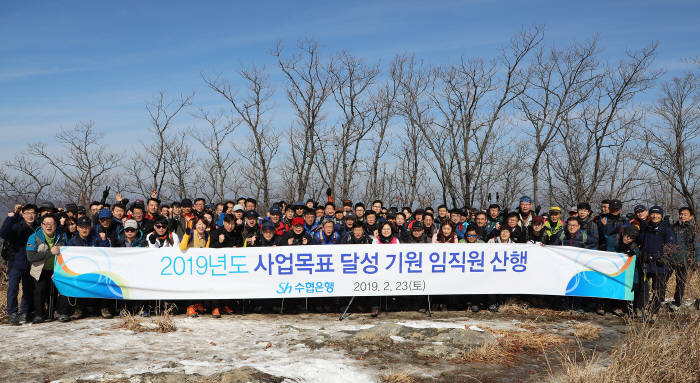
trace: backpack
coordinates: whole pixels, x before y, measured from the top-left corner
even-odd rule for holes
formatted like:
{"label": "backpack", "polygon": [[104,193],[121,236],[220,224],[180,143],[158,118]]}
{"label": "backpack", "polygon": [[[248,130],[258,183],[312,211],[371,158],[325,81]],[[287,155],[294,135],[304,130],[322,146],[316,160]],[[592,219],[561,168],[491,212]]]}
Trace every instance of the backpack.
{"label": "backpack", "polygon": [[0,256],[2,257],[3,263],[6,263],[13,260],[14,258],[14,254],[11,248],[11,246],[10,242],[0,237]]}

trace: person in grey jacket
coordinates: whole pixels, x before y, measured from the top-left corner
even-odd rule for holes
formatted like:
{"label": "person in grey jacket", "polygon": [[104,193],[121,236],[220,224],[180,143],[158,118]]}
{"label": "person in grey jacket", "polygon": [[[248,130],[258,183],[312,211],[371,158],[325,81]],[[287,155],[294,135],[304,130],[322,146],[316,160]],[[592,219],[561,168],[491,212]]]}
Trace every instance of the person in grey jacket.
{"label": "person in grey jacket", "polygon": [[676,284],[672,309],[676,309],[681,306],[691,265],[696,261],[696,254],[700,249],[696,249],[696,240],[694,216],[692,210],[688,207],[681,207],[679,210],[679,220],[673,224],[672,228],[676,237],[676,246],[670,258],[670,269],[675,274]]}

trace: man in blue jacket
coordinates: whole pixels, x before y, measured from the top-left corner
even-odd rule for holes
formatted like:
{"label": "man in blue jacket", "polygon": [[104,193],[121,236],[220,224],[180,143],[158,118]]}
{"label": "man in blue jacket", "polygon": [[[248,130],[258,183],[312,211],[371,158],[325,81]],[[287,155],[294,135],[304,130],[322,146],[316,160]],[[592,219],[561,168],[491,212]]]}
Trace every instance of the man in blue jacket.
{"label": "man in blue jacket", "polygon": [[[659,309],[665,297],[666,287],[669,276],[669,266],[675,240],[675,235],[670,225],[663,221],[664,210],[659,206],[652,206],[649,210],[649,223],[641,229],[640,234],[637,241],[640,247],[647,278],[643,278],[641,288],[639,293],[643,294],[644,305],[649,308],[649,313],[656,313]],[[652,279],[652,295],[651,302],[647,305],[648,293],[648,279]]]}
{"label": "man in blue jacket", "polygon": [[[10,257],[8,261],[7,311],[12,325],[20,325],[22,321],[27,323],[27,319],[33,310],[33,297],[34,283],[29,273],[30,266],[26,256],[26,241],[36,228],[36,216],[38,208],[33,203],[22,206],[16,206],[14,212],[10,213],[0,229],[0,235],[10,246]],[[21,304],[18,309],[18,298],[20,282],[22,286],[23,292]]]}

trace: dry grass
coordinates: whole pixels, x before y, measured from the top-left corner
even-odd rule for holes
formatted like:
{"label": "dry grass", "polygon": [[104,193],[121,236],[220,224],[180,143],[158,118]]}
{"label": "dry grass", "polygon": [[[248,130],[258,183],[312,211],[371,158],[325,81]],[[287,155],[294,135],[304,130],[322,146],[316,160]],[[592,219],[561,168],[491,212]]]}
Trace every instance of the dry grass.
{"label": "dry grass", "polygon": [[600,333],[602,329],[596,326],[592,325],[588,323],[579,323],[574,326],[574,334],[578,339],[587,340],[594,340],[600,338]]}
{"label": "dry grass", "polygon": [[700,381],[700,314],[695,311],[688,311],[674,315],[659,315],[653,324],[638,322],[630,323],[627,335],[610,357],[605,368],[594,355],[579,361],[564,358],[563,365],[564,375],[554,380],[568,383],[587,383],[660,382],[676,383]]}
{"label": "dry grass", "polygon": [[9,318],[7,314],[7,308],[6,304],[7,302],[6,298],[7,296],[8,280],[7,265],[1,262],[0,263],[0,323],[4,323],[9,321]]}
{"label": "dry grass", "polygon": [[499,313],[520,318],[531,318],[536,321],[542,319],[546,320],[549,319],[562,319],[566,320],[575,319],[582,319],[586,317],[585,314],[581,314],[577,312],[568,310],[556,310],[545,308],[525,307],[527,306],[513,301],[508,301],[499,308]]}
{"label": "dry grass", "polygon": [[173,313],[174,306],[169,306],[158,315],[149,319],[140,317],[129,312],[127,312],[121,318],[120,328],[136,332],[154,332],[165,333],[177,331],[177,328],[173,320],[172,311]]}
{"label": "dry grass", "polygon": [[388,374],[380,374],[380,379],[382,383],[417,383],[417,380],[409,375],[402,373],[392,373]]}
{"label": "dry grass", "polygon": [[462,356],[462,360],[466,362],[477,362],[492,363],[506,365],[512,365],[513,361],[521,354],[536,352],[543,352],[551,348],[565,345],[572,340],[559,335],[553,334],[528,331],[519,331],[497,330],[486,328],[487,331],[494,334],[497,338],[497,343],[485,344],[479,347],[472,348],[463,352]]}

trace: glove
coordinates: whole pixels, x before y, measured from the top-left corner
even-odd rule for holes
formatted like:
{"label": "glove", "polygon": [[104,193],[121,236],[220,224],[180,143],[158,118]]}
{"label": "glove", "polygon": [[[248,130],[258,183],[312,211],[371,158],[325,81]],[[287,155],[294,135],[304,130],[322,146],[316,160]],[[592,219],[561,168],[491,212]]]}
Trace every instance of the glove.
{"label": "glove", "polygon": [[329,186],[329,188],[327,188],[326,193],[326,194],[329,198],[332,194],[332,190]]}
{"label": "glove", "polygon": [[102,194],[102,200],[106,200],[109,194],[110,188],[111,187],[107,186],[106,187]]}
{"label": "glove", "polygon": [[156,236],[154,235],[150,235],[149,241],[151,244],[155,244],[156,242]]}

